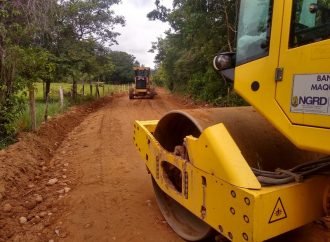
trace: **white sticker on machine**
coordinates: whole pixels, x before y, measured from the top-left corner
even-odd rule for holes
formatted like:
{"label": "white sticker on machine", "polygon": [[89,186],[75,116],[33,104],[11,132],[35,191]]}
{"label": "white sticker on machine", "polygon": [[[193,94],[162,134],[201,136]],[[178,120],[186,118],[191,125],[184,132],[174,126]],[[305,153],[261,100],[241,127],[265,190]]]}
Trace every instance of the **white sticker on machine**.
{"label": "white sticker on machine", "polygon": [[291,112],[298,113],[310,113],[315,114],[330,115],[330,73],[326,74],[318,74],[294,75],[293,88],[291,102]]}

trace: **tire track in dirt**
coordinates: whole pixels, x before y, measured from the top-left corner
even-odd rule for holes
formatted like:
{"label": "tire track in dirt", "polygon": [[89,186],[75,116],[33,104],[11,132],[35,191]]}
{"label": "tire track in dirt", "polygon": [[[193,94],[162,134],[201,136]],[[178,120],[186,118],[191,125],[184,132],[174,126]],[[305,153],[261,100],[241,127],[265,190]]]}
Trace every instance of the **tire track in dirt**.
{"label": "tire track in dirt", "polygon": [[[183,241],[172,232],[164,221],[157,207],[152,190],[150,177],[147,173],[144,164],[141,160],[132,141],[133,125],[134,119],[154,119],[159,118],[173,108],[173,104],[165,102],[160,96],[153,100],[143,99],[130,100],[125,96],[114,99],[112,103],[88,117],[69,137],[74,140],[79,140],[74,157],[70,157],[68,162],[72,165],[72,169],[77,170],[76,174],[82,174],[77,185],[67,200],[67,206],[72,208],[61,221],[68,234],[64,241],[155,241],[155,237],[159,241]],[[176,109],[185,107],[178,103]]]}

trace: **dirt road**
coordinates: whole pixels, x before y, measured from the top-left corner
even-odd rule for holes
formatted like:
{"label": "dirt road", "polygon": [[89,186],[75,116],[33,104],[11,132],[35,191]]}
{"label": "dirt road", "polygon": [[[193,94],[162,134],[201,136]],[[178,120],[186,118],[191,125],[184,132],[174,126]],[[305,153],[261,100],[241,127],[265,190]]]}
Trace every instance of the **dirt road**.
{"label": "dirt road", "polygon": [[71,133],[68,139],[63,145],[65,153],[70,155],[64,155],[65,159],[76,172],[80,181],[68,200],[70,209],[64,217],[63,226],[68,234],[64,241],[155,241],[156,237],[158,241],[181,241],[168,227],[157,208],[151,185],[151,180],[132,142],[133,120],[138,119],[143,120],[159,118],[169,110],[186,107],[167,98],[167,94],[163,93],[153,100],[145,100],[139,99],[129,100],[126,95],[118,98],[114,98],[110,104],[87,117],[82,124]]}
{"label": "dirt road", "polygon": [[[150,177],[147,173],[143,162],[135,148],[132,141],[133,121],[137,119],[141,120],[158,119],[169,110],[191,108],[191,105],[165,92],[160,90],[160,95],[153,100],[129,100],[127,95],[118,96],[105,99],[99,104],[80,110],[74,110],[68,115],[50,122],[36,134],[27,134],[19,143],[0,154],[0,160],[4,165],[0,166],[0,241],[63,241],[67,242],[76,241],[101,242],[105,241],[168,242],[183,241],[172,231],[164,220],[157,206],[153,192]],[[293,232],[272,240],[272,242],[329,242],[330,235],[318,225],[312,224],[301,230]],[[6,186],[1,188],[2,173],[11,175],[3,175]]]}

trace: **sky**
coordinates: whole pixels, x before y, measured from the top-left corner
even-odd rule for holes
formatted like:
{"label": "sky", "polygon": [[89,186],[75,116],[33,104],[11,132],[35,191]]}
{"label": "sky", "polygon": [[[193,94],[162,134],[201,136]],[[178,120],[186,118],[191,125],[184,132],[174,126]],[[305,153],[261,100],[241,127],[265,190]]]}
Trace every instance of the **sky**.
{"label": "sky", "polygon": [[[157,37],[165,37],[164,32],[170,28],[168,24],[160,21],[149,21],[146,15],[155,8],[154,4],[155,0],[122,0],[122,3],[113,6],[114,12],[118,15],[124,16],[127,24],[123,27],[116,27],[115,31],[122,34],[117,39],[119,45],[110,46],[112,50],[123,51],[135,56],[140,63],[148,67],[154,67],[154,59],[155,53],[149,53],[148,50],[150,50],[153,42],[157,41]],[[172,6],[172,0],[161,0],[162,4],[168,7]]]}

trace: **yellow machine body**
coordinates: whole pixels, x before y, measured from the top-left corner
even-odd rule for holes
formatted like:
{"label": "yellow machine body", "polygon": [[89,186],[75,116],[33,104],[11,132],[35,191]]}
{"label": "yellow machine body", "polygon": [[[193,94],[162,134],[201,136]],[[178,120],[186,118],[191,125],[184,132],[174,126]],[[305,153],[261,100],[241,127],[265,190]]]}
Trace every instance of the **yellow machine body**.
{"label": "yellow machine body", "polygon": [[[205,111],[204,114],[187,111],[186,115],[198,129],[197,135],[189,135],[181,137],[186,154],[181,153],[175,154],[175,146],[167,146],[167,139],[177,135],[180,129],[164,130],[165,143],[160,142],[159,137],[155,137],[156,128],[164,128],[167,121],[163,118],[159,121],[136,121],[134,125],[134,142],[157,186],[168,196],[208,225],[232,241],[263,241],[311,222],[326,215],[329,201],[324,200],[329,197],[329,176],[321,175],[283,185],[262,186],[250,167],[258,168],[272,170],[279,168],[288,169],[297,164],[329,155],[330,150],[330,36],[309,39],[308,26],[302,25],[307,31],[295,35],[293,24],[298,5],[305,9],[307,1],[297,0],[288,1],[284,0],[269,1],[241,0],[241,10],[251,9],[250,17],[259,17],[252,12],[268,1],[271,6],[265,5],[263,9],[271,9],[270,18],[264,23],[270,23],[268,37],[263,39],[269,45],[261,56],[239,62],[239,53],[236,57],[234,88],[254,108],[236,109],[238,115],[235,122],[225,118],[227,114],[233,116],[234,111]],[[246,44],[252,37],[248,36],[236,46],[239,52],[241,45]],[[242,13],[240,21],[244,28],[249,29]],[[329,18],[322,34],[329,33]],[[199,122],[194,122],[194,118],[189,118],[189,113],[199,117]],[[177,112],[172,119],[185,116]],[[177,174],[176,179],[172,178],[172,170]],[[238,39],[242,37],[238,29]],[[214,116],[224,116],[219,120]],[[251,126],[250,131],[246,131],[247,126]],[[185,124],[181,119],[177,123]],[[309,12],[314,6],[310,5]]]}
{"label": "yellow machine body", "polygon": [[[325,176],[314,177],[302,183],[294,183],[286,185],[261,188],[260,184],[247,166],[247,162],[241,155],[237,146],[226,128],[223,124],[217,124],[206,129],[198,139],[191,136],[186,138],[189,155],[194,162],[189,162],[165,150],[153,136],[158,121],[136,121],[134,131],[134,141],[141,155],[145,160],[149,171],[161,189],[171,197],[221,234],[234,241],[263,241],[306,224],[324,215],[323,204],[323,197],[329,182],[329,178]],[[184,176],[182,192],[178,192],[174,187],[163,168],[162,162],[167,162],[178,168]],[[215,169],[221,167],[222,169]]]}
{"label": "yellow machine body", "polygon": [[[299,75],[308,77],[311,84],[309,88],[314,84],[327,84],[330,88],[330,39],[308,44],[293,48],[288,45],[289,42],[293,4],[294,1],[281,1],[274,1],[272,20],[271,36],[268,56],[240,65],[235,68],[235,90],[264,116],[289,139],[300,148],[326,153],[330,154],[330,147],[329,143],[330,131],[330,113],[312,113],[313,111],[317,112],[318,105],[311,105],[312,110],[303,110],[300,112],[292,112],[294,83],[295,80]],[[314,91],[315,95],[311,90],[303,90],[311,96],[323,96],[328,99],[328,108],[330,108],[330,89],[323,92],[319,91]],[[283,72],[281,80],[275,80],[276,71],[281,68]],[[260,87],[257,91],[253,91],[251,87],[257,81]],[[323,81],[313,80],[319,76],[323,77]]]}

